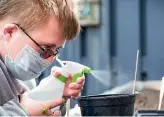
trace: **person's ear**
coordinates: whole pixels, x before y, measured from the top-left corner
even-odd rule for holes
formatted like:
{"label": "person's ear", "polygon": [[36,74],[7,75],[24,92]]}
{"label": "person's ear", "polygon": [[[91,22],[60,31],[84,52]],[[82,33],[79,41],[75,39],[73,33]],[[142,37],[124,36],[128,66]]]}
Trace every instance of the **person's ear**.
{"label": "person's ear", "polygon": [[17,29],[17,26],[14,24],[5,24],[2,30],[1,39],[3,39],[5,41],[10,41],[11,38]]}

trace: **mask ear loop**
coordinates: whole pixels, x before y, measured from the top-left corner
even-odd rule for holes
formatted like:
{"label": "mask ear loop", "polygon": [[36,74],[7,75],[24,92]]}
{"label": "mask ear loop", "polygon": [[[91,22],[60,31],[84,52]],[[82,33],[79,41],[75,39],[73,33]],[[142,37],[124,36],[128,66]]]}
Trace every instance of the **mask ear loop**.
{"label": "mask ear loop", "polygon": [[[7,52],[7,55],[6,56],[11,58],[13,61],[13,57],[12,59],[10,55],[12,49],[9,49],[8,45],[8,41],[5,41],[4,44],[5,44],[5,48]],[[19,32],[21,32],[20,28],[15,24],[16,27]],[[21,37],[21,40],[23,43],[25,47],[26,45]],[[0,38],[4,37],[3,36],[2,34]]]}
{"label": "mask ear loop", "polygon": [[[8,42],[6,40],[5,45],[7,53],[7,56],[10,57],[11,49],[10,50],[7,44]],[[21,32],[18,26],[15,24],[16,27],[19,32]],[[23,41],[22,37],[21,40]],[[24,46],[26,45],[25,43]],[[2,36],[3,36],[3,35],[2,34]],[[13,58],[12,59],[13,61]]]}
{"label": "mask ear loop", "polygon": [[[3,35],[4,34],[0,33],[0,41],[2,39]],[[0,49],[2,48],[4,47],[0,47]]]}
{"label": "mask ear loop", "polygon": [[[5,49],[7,53],[7,56],[9,56],[9,46],[8,48],[7,43],[9,42],[5,41],[4,44]],[[0,41],[2,39],[3,35],[3,33],[0,33]],[[5,54],[5,56],[6,56],[6,55]]]}
{"label": "mask ear loop", "polygon": [[[5,56],[5,61],[4,62],[7,60],[11,62],[11,61],[14,59],[10,57],[10,50],[8,44],[8,42],[6,40],[4,43],[6,52],[7,54]],[[10,64],[9,65],[10,67]]]}
{"label": "mask ear loop", "polygon": [[[5,51],[7,52],[7,56],[9,56],[9,48],[7,44],[8,44],[8,41],[6,39],[4,42]],[[0,34],[0,40],[3,36],[3,33]],[[6,55],[5,54],[5,56],[6,56]]]}
{"label": "mask ear loop", "polygon": [[[15,24],[15,26],[16,26],[18,31],[22,34],[21,36],[23,36],[23,34],[21,33],[23,33],[19,27],[19,26]],[[22,37],[21,40],[23,42],[24,46],[24,48],[27,44],[24,42],[25,40],[24,41]]]}

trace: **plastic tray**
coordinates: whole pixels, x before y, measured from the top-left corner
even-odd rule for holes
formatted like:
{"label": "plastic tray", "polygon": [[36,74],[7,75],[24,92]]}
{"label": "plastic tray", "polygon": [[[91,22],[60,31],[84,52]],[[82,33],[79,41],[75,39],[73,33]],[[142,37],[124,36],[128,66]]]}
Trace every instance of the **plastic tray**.
{"label": "plastic tray", "polygon": [[143,116],[164,116],[164,110],[139,110],[135,112],[134,116],[138,117]]}

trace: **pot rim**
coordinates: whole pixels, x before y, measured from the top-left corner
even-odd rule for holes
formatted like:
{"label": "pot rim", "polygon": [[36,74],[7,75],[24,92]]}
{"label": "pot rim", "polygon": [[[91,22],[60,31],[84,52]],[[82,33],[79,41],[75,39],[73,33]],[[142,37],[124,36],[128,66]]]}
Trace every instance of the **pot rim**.
{"label": "pot rim", "polygon": [[75,99],[80,100],[95,100],[103,99],[107,99],[111,98],[109,99],[116,98],[121,98],[130,97],[134,97],[138,94],[134,94],[131,93],[127,94],[110,94],[96,95],[91,95],[85,96],[81,96]]}

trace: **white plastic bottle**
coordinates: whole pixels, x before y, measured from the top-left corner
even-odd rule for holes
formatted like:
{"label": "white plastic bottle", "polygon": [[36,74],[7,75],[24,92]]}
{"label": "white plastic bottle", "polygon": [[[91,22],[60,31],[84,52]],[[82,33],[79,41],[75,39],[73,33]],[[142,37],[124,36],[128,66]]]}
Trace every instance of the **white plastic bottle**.
{"label": "white plastic bottle", "polygon": [[78,78],[82,76],[86,73],[90,73],[90,68],[87,67],[81,64],[69,61],[63,61],[64,63],[64,65],[61,70],[61,75],[56,78],[55,76],[51,75],[47,78],[42,80],[38,86],[31,91],[29,92],[28,96],[32,99],[40,101],[44,101],[57,99],[61,99],[63,97],[63,93],[65,85],[65,83],[69,74],[73,75],[73,79],[72,82],[75,82],[77,79]]}

